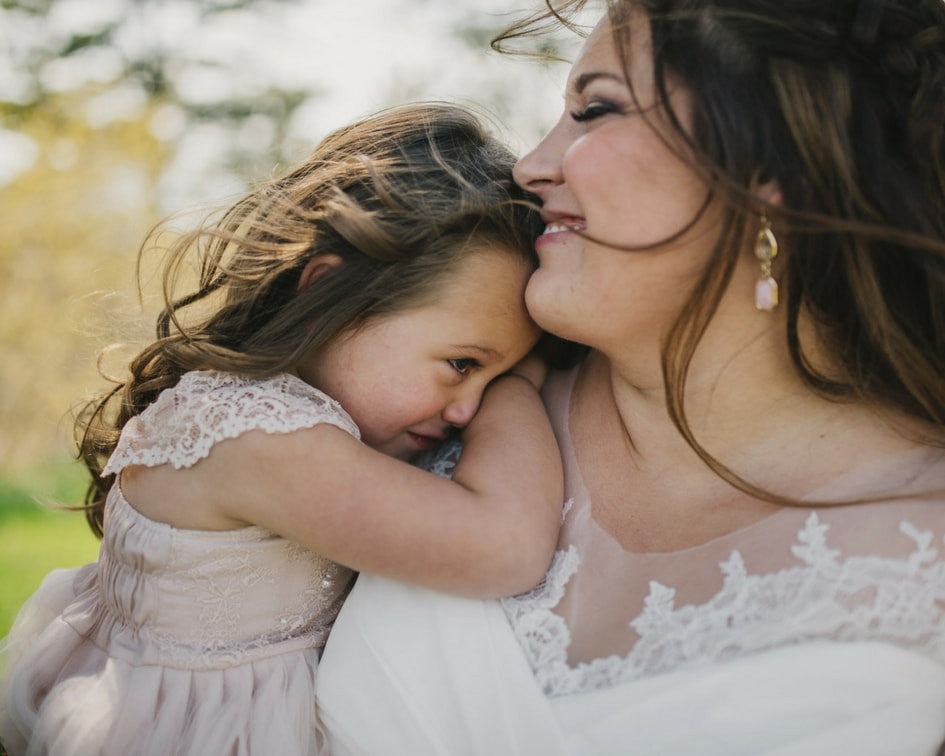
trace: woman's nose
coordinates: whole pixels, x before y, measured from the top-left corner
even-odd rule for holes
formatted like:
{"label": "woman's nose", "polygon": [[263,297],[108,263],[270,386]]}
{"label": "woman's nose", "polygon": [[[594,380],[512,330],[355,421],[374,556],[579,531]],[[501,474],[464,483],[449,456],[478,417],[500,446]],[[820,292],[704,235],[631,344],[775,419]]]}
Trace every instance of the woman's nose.
{"label": "woman's nose", "polygon": [[519,160],[513,168],[513,177],[517,184],[524,189],[540,196],[543,189],[561,183],[561,157],[563,153],[563,146],[559,127],[554,127],[537,146]]}
{"label": "woman's nose", "polygon": [[455,427],[461,429],[465,427],[472,419],[478,410],[482,395],[482,391],[472,394],[468,394],[462,397],[457,398],[446,406],[442,413],[442,417],[446,422]]}

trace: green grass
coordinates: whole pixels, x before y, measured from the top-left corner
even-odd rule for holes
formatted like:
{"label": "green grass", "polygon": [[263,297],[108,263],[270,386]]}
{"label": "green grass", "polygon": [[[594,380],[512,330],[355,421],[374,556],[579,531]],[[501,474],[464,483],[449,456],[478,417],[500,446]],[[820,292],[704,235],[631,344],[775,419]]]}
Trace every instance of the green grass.
{"label": "green grass", "polygon": [[49,571],[58,567],[71,567],[94,561],[97,557],[99,542],[92,534],[81,512],[57,511],[49,503],[73,505],[81,501],[85,482],[78,466],[61,467],[55,466],[47,470],[0,478],[0,608],[0,637],[6,635],[21,604],[32,594]]}

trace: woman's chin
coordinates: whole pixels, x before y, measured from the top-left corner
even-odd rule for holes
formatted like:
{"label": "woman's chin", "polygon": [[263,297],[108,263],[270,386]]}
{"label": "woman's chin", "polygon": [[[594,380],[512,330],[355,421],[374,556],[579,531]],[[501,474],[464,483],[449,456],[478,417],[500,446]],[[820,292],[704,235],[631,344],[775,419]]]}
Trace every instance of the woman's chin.
{"label": "woman's chin", "polygon": [[574,330],[573,315],[561,306],[566,302],[560,295],[556,295],[554,291],[543,286],[540,280],[536,281],[537,271],[529,282],[525,292],[526,307],[531,318],[543,330],[564,338],[573,338],[566,333]]}

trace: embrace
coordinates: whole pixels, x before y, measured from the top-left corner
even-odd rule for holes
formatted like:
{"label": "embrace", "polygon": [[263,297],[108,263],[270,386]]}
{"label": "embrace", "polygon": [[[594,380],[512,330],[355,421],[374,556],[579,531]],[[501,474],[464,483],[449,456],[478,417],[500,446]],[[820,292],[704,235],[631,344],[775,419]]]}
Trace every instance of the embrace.
{"label": "embrace", "polygon": [[[157,339],[135,358],[126,380],[91,403],[77,420],[81,454],[93,475],[86,514],[104,541],[98,563],[52,574],[25,606],[8,638],[0,701],[0,737],[11,754],[597,754],[873,754],[934,756],[945,744],[945,4],[940,0],[612,0],[605,2],[570,71],[562,116],[540,143],[518,160],[464,109],[442,103],[406,104],[330,134],[303,165],[263,185],[173,247]],[[501,50],[586,14],[585,1],[547,2],[547,8],[512,25],[493,44]],[[198,287],[180,291],[173,274],[196,254]]]}

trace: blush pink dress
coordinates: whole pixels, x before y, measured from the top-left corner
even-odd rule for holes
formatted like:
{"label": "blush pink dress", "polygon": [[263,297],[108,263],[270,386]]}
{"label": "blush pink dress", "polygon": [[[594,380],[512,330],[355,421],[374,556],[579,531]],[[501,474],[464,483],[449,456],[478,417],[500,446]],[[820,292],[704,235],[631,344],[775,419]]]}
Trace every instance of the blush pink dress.
{"label": "blush pink dress", "polygon": [[[319,750],[314,697],[318,659],[330,628],[351,583],[352,571],[256,526],[227,532],[183,530],[143,517],[123,497],[119,478],[107,497],[103,543],[97,563],[51,573],[21,611],[5,643],[5,668],[0,689],[0,738],[10,754],[311,754]],[[131,464],[191,466],[207,455],[215,443],[253,429],[282,433],[329,422],[358,437],[358,428],[337,402],[291,375],[257,381],[219,372],[192,372],[127,425],[105,471],[114,473]]]}

